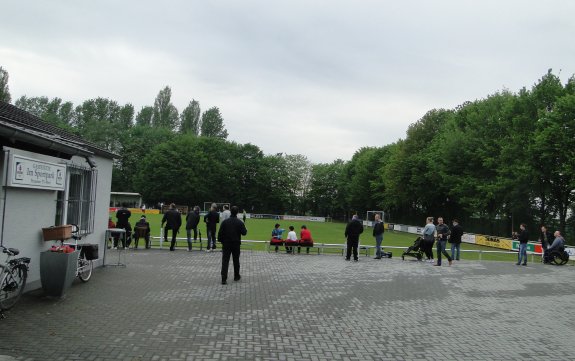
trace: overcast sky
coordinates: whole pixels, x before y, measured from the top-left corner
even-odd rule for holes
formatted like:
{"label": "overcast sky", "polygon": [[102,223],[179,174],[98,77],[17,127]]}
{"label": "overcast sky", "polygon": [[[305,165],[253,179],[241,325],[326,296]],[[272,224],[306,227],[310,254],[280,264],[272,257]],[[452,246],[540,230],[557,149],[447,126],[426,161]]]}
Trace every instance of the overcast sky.
{"label": "overcast sky", "polygon": [[78,105],[85,100],[100,97],[133,104],[136,110],[153,103],[158,92],[167,85],[172,88],[172,102],[181,112],[193,98],[198,100],[203,111],[215,106],[220,108],[230,140],[258,145],[265,153],[305,154],[313,163],[347,160],[361,147],[386,145],[405,137],[406,128],[433,108],[453,108],[465,101],[479,99],[503,89],[517,91],[525,85],[528,89],[551,68],[565,82],[575,71],[575,0],[521,1],[492,0],[398,1],[333,0],[321,1],[205,0],[151,1],[145,0],[53,1],[37,0],[13,1],[1,0],[0,63],[10,74],[9,88],[14,102],[21,95],[58,97]]}

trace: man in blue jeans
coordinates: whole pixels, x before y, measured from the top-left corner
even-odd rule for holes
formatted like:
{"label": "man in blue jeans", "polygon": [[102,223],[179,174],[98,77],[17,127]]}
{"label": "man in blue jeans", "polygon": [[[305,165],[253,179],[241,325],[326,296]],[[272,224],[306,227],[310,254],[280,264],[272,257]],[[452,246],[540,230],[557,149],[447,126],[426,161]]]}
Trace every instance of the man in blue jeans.
{"label": "man in blue jeans", "polygon": [[518,261],[515,265],[521,265],[526,266],[527,264],[527,243],[529,239],[529,234],[526,228],[526,225],[527,224],[523,223],[519,226],[521,231],[518,236],[519,246]]}
{"label": "man in blue jeans", "polygon": [[442,254],[448,259],[449,266],[453,265],[452,264],[452,259],[446,251],[446,245],[450,231],[449,227],[443,222],[443,218],[439,216],[438,221],[438,225],[436,226],[437,238],[437,262],[434,266],[441,266]]}
{"label": "man in blue jeans", "polygon": [[463,229],[456,218],[452,222],[451,234],[448,241],[451,243],[451,255],[452,259],[459,261],[460,259],[460,248],[462,240],[463,233]]}
{"label": "man in blue jeans", "polygon": [[375,213],[375,219],[373,229],[373,236],[375,237],[376,245],[376,255],[375,259],[381,259],[382,257],[381,245],[383,240],[384,230],[384,225],[379,214]]}

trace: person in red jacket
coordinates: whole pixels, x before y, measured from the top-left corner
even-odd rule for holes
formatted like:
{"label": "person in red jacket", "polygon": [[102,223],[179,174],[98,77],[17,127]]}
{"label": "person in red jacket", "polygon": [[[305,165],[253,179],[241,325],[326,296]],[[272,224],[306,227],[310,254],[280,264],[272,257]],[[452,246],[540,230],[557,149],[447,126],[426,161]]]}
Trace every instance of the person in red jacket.
{"label": "person in red jacket", "polygon": [[309,248],[314,246],[313,245],[313,240],[310,232],[305,225],[302,225],[301,227],[299,244],[298,249],[298,253],[300,253],[301,249],[301,247],[306,247],[306,253],[309,253]]}

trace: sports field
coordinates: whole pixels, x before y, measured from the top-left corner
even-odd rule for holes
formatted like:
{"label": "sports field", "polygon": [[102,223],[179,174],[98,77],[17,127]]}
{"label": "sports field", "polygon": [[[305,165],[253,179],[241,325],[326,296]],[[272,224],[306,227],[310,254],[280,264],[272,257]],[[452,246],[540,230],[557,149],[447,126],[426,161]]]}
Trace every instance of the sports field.
{"label": "sports field", "polygon": [[[268,241],[271,237],[271,232],[276,223],[280,223],[280,228],[285,229],[284,238],[287,234],[289,225],[293,225],[298,236],[301,225],[305,224],[311,232],[315,242],[324,243],[345,243],[344,231],[346,224],[338,222],[316,222],[296,223],[292,221],[280,221],[268,219],[246,219],[246,227],[249,233],[242,239],[249,240]],[[502,250],[484,246],[462,243],[461,248],[461,259],[478,260],[481,256],[481,260],[489,260],[515,262],[517,258],[516,253],[509,254]],[[417,237],[412,234],[402,232],[386,231],[384,235],[383,247],[392,252],[394,257],[399,257],[405,248],[409,247]],[[152,237],[160,237],[162,214],[146,214],[147,219],[150,224]],[[360,238],[361,245],[375,245],[371,227],[366,227]],[[186,238],[185,221],[185,215],[181,218],[183,223],[177,238]],[[202,220],[198,227],[205,243],[206,235],[206,227]],[[133,226],[140,218],[141,214],[133,214],[129,221]],[[267,250],[266,244],[255,244],[253,250]],[[178,240],[178,247],[187,247],[186,240]],[[158,239],[152,239],[152,246],[160,245]],[[534,256],[533,261],[540,261],[540,257]],[[114,213],[110,213],[112,220],[116,221]],[[450,255],[449,243],[446,249]],[[398,249],[388,248],[390,247],[402,247]],[[530,255],[529,262],[533,260]],[[490,253],[495,250],[498,253]]]}

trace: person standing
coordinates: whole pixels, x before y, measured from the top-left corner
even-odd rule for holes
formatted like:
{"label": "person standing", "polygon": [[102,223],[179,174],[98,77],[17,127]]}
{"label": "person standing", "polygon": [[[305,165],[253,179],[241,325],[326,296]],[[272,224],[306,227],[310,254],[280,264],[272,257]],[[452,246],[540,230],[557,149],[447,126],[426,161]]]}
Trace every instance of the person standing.
{"label": "person standing", "polygon": [[460,248],[462,240],[463,233],[463,229],[456,218],[452,222],[451,234],[449,238],[449,243],[451,243],[451,255],[452,259],[459,261],[460,259]]}
{"label": "person standing", "polygon": [[245,209],[243,210],[242,219],[245,224],[247,216]]}
{"label": "person standing", "polygon": [[[543,253],[545,253],[545,252],[554,239],[552,234],[551,231],[547,230],[547,228],[545,225],[541,225],[540,231],[541,230],[539,238],[539,242],[541,242]],[[545,263],[545,257],[543,257],[544,261]]]}
{"label": "person standing", "polygon": [[434,266],[441,266],[442,258],[443,254],[448,260],[449,266],[453,265],[452,264],[452,259],[446,251],[446,246],[448,238],[450,234],[450,230],[448,226],[444,222],[442,217],[438,217],[438,225],[436,226],[437,238],[437,262]]}
{"label": "person standing", "polygon": [[228,205],[225,205],[224,204],[222,213],[220,215],[220,221],[222,222],[228,218],[230,217],[231,213]]}
{"label": "person standing", "polygon": [[[172,229],[172,237],[171,242],[170,251],[174,251],[176,243],[176,237],[182,222],[180,212],[176,208],[175,204],[171,202],[169,210],[165,212],[161,222],[161,226],[164,230],[164,242],[167,242],[168,231]],[[164,228],[164,222],[166,224]]]}
{"label": "person standing", "polygon": [[527,244],[529,240],[529,234],[526,227],[527,227],[525,223],[520,224],[520,231],[518,235],[519,246],[518,261],[515,265],[520,265],[527,266]]}
{"label": "person standing", "polygon": [[376,255],[375,259],[380,259],[382,258],[382,254],[381,245],[383,240],[384,232],[384,225],[379,214],[375,213],[375,221],[373,229],[373,236],[375,237],[376,245]]}
{"label": "person standing", "polygon": [[187,236],[188,250],[191,251],[192,249],[192,245],[191,234],[193,229],[194,236],[193,240],[196,241],[197,239],[197,227],[199,223],[200,217],[200,210],[199,206],[194,206],[192,210],[186,215],[186,230]]}
{"label": "person standing", "polygon": [[350,261],[351,255],[353,251],[354,262],[358,262],[358,254],[359,238],[361,233],[363,233],[364,228],[357,215],[353,215],[351,221],[347,225],[345,231],[345,236],[347,239],[347,249],[345,261]]}
{"label": "person standing", "polygon": [[[131,217],[131,211],[127,208],[127,204],[123,203],[121,208],[116,212],[116,216],[117,220],[116,224],[116,228],[125,229],[125,236],[122,240],[122,247],[129,247],[131,239],[131,233],[132,229],[128,219]],[[117,240],[115,243],[115,247],[117,247]]]}
{"label": "person standing", "polygon": [[219,223],[219,214],[216,209],[216,205],[212,205],[209,212],[204,216],[204,221],[206,224],[208,245],[207,246],[207,252],[210,252],[216,249],[216,238],[217,234],[216,233],[217,224]]}
{"label": "person standing", "polygon": [[222,243],[222,257],[221,282],[224,286],[227,282],[228,272],[230,256],[231,255],[233,259],[234,275],[234,281],[238,281],[241,279],[240,270],[240,264],[239,259],[240,255],[241,237],[247,235],[247,230],[244,223],[237,218],[238,211],[238,207],[232,205],[230,217],[222,222],[217,237],[218,241]]}
{"label": "person standing", "polygon": [[426,217],[426,225],[422,232],[423,238],[424,252],[427,258],[428,262],[433,263],[433,246],[435,239],[435,233],[436,231],[435,226],[433,223],[433,217]]}

